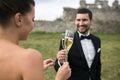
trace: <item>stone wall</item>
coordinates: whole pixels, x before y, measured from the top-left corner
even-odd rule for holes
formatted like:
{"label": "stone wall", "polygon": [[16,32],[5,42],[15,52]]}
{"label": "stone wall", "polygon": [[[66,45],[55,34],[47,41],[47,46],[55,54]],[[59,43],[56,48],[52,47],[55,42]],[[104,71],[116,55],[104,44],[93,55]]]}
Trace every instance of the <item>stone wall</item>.
{"label": "stone wall", "polygon": [[[120,11],[118,10],[114,10],[110,9],[112,10],[95,9],[91,11],[93,12],[94,23],[91,28],[92,32],[97,32],[112,33],[120,33]],[[40,31],[53,32],[64,32],[66,28],[67,29],[73,29],[75,30],[76,28],[74,24],[74,22],[75,14],[76,9],[69,10],[71,9],[69,8],[67,15],[74,15],[74,16],[65,16],[64,14],[64,19],[61,21],[35,21],[35,27],[33,31],[40,30]],[[73,10],[74,12],[74,13],[72,12]]]}
{"label": "stone wall", "polygon": [[34,27],[33,31],[39,31],[37,30],[41,31],[52,32],[63,32],[67,29],[70,29],[75,30],[74,22],[72,21],[66,22],[68,21],[35,21],[35,29]]}
{"label": "stone wall", "polygon": [[[119,29],[120,25],[120,4],[119,6],[117,1],[118,0],[116,0],[113,5],[113,7],[109,8],[111,7],[107,8],[109,7],[103,8],[98,8],[94,7],[90,8],[89,6],[89,8],[93,13],[94,24],[91,27],[91,31],[94,32],[112,33],[120,33],[120,27]],[[64,8],[63,17],[63,19],[62,20],[50,21],[35,21],[35,27],[33,31],[40,30],[40,31],[53,32],[63,32],[67,29],[77,30],[76,29],[76,28],[74,24],[75,15],[77,11],[77,9],[71,8]],[[95,7],[95,4],[90,4],[92,5],[86,4],[85,3],[84,1],[86,0],[80,0],[83,1],[83,5],[85,6],[86,5],[93,6],[94,5]],[[102,4],[104,3],[108,3],[106,2],[102,2]],[[101,1],[97,0],[95,1],[99,1],[99,2]]]}
{"label": "stone wall", "polygon": [[[120,9],[115,10],[117,9],[90,9],[93,13],[93,17],[95,21],[98,20],[107,21],[112,20],[116,21],[120,21],[120,15],[119,17],[120,11]],[[64,12],[63,16],[63,20],[66,21],[74,21],[76,12],[77,12],[77,9],[68,8],[64,8],[64,10],[63,14]]]}

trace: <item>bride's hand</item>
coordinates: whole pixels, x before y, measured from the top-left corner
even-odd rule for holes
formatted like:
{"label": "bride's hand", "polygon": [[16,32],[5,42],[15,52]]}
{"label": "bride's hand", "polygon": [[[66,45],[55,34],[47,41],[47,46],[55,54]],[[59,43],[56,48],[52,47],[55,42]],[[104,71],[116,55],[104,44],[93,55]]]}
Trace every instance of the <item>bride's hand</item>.
{"label": "bride's hand", "polygon": [[46,61],[45,59],[43,63],[44,67],[44,70],[47,70],[49,68],[47,67],[54,66],[55,63],[54,60],[50,59],[46,59]]}

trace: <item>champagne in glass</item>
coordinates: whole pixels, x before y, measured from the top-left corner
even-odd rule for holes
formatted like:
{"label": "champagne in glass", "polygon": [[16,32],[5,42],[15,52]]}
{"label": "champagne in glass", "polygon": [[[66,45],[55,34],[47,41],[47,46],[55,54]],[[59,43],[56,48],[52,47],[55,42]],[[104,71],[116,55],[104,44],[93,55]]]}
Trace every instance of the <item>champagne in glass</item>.
{"label": "champagne in glass", "polygon": [[69,51],[71,47],[73,42],[73,38],[65,38],[65,48],[68,52]]}
{"label": "champagne in glass", "polygon": [[[62,40],[62,44],[63,48],[67,51],[67,55],[73,43],[74,31],[70,30],[66,30],[65,33],[64,39],[63,37]],[[66,59],[67,61],[67,56]]]}
{"label": "champagne in glass", "polygon": [[[67,55],[65,60],[67,61],[68,55],[68,53],[73,43],[74,31],[70,30],[66,30],[65,33],[64,39],[63,37],[62,40],[62,44],[63,50],[64,48],[67,52],[66,51]],[[59,66],[61,66],[60,62],[58,61]]]}

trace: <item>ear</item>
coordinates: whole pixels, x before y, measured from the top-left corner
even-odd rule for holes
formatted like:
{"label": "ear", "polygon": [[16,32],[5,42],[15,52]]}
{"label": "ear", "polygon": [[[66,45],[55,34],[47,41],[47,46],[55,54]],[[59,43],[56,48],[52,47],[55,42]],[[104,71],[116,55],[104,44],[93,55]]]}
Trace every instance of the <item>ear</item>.
{"label": "ear", "polygon": [[20,13],[16,13],[14,18],[15,22],[15,24],[19,27],[21,25],[22,19],[22,14]]}
{"label": "ear", "polygon": [[91,25],[92,25],[94,21],[93,20],[92,18],[91,20]]}

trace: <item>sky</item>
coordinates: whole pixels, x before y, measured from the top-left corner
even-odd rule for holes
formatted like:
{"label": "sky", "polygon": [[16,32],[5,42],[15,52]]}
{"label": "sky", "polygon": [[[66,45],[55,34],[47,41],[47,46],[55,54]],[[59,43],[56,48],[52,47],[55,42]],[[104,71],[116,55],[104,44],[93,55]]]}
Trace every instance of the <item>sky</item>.
{"label": "sky", "polygon": [[[80,0],[35,0],[36,5],[35,6],[35,20],[45,20],[52,21],[56,19],[57,18],[62,17],[63,13],[63,8],[66,7],[75,8],[75,9],[79,8],[80,5],[79,4]],[[90,4],[94,3],[94,0],[86,0],[87,3],[92,3]],[[110,2],[108,3],[111,7],[113,1],[115,0],[107,0]],[[120,3],[120,0],[119,1]]]}

